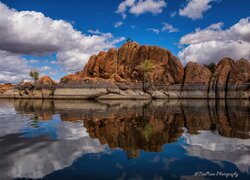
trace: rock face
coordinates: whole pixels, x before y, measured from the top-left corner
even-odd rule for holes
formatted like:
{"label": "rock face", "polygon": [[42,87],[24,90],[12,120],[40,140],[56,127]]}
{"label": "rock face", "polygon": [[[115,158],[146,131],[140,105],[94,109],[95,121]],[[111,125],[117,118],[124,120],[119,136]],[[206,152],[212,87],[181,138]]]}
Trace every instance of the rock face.
{"label": "rock face", "polygon": [[216,69],[214,73],[211,78],[210,83],[209,94],[207,95],[211,98],[225,98],[226,94],[226,86],[228,79],[229,74],[234,64],[234,60],[233,60],[230,58],[222,58],[224,59],[220,60],[216,67]]}
{"label": "rock face", "polygon": [[244,59],[237,60],[234,64],[230,73],[228,83],[231,84],[239,84],[250,83],[250,71],[249,73],[250,67],[250,62],[248,60]]}
{"label": "rock face", "polygon": [[206,85],[208,84],[210,80],[211,74],[210,70],[203,66],[197,63],[193,62],[189,62],[185,68],[184,83],[185,84],[201,84]]}
{"label": "rock face", "polygon": [[44,76],[40,78],[39,78],[36,83],[36,84],[41,85],[53,86],[57,84],[57,83],[48,76]]}
{"label": "rock face", "polygon": [[0,94],[2,94],[9,90],[10,89],[14,88],[14,85],[10,84],[11,83],[8,83],[4,84],[0,84]]}
{"label": "rock face", "polygon": [[193,62],[190,62],[186,65],[185,70],[183,86],[181,92],[181,98],[207,98],[208,86],[211,77],[211,73],[210,70],[203,66],[197,63]]}
{"label": "rock face", "polygon": [[173,84],[180,83],[182,79],[184,73],[184,69],[181,63],[178,58],[172,55],[170,51],[156,46],[141,46],[135,42],[128,42],[118,49],[112,48],[107,52],[101,52],[97,55],[91,56],[80,77],[98,77],[106,79],[112,79],[116,82],[137,82],[142,81],[143,77],[143,70],[142,65],[144,61],[148,59],[152,62],[152,66],[148,73],[148,82],[157,83]]}
{"label": "rock face", "polygon": [[237,61],[236,61],[233,66],[228,78],[227,87],[227,94],[226,98],[250,98],[250,61],[249,61],[245,59],[241,59]]}

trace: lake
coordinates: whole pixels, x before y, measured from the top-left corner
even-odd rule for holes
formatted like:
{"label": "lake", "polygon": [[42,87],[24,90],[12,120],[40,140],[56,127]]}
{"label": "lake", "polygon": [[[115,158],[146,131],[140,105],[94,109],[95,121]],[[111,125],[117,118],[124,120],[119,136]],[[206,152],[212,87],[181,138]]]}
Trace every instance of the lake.
{"label": "lake", "polygon": [[222,100],[218,101],[212,100],[168,100],[140,101],[110,101],[58,100],[40,100],[0,99],[0,180],[11,179],[100,179],[152,179],[159,180],[168,179],[231,178],[250,179],[250,102],[246,100]]}

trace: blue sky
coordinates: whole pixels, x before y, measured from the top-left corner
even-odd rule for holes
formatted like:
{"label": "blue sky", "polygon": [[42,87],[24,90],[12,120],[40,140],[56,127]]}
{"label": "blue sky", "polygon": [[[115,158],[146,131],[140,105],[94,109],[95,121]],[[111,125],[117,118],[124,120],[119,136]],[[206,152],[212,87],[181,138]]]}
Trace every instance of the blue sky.
{"label": "blue sky", "polygon": [[[0,4],[0,39],[4,39],[0,44],[0,53],[1,61],[6,64],[0,66],[0,82],[8,81],[15,81],[27,78],[27,69],[36,68],[40,70],[42,74],[47,74],[58,80],[65,74],[81,70],[90,55],[104,49],[104,50],[114,46],[119,47],[124,41],[128,37],[141,44],[157,45],[168,49],[181,59],[184,64],[188,61],[192,60],[201,63],[216,62],[224,56],[229,56],[236,59],[243,58],[250,59],[250,1],[246,0],[134,0],[107,0],[103,1],[57,0],[2,0]],[[9,67],[17,64],[18,67],[12,68]]]}

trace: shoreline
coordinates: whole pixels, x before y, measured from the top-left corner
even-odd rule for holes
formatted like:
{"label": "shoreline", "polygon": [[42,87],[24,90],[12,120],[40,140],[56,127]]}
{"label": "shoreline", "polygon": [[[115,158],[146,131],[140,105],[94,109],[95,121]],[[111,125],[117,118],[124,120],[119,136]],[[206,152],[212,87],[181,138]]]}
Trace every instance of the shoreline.
{"label": "shoreline", "polygon": [[33,88],[21,87],[17,87],[9,89],[5,92],[0,95],[0,99],[67,99],[74,99],[107,100],[140,100],[163,99],[250,99],[250,83],[236,85],[235,84],[229,85],[218,85],[214,87],[210,85],[194,84],[157,85],[148,84],[146,92],[141,89],[138,84],[114,84],[110,85],[90,84],[86,85],[82,84],[69,85],[68,83],[66,87],[62,85],[48,86],[40,86],[35,84]]}

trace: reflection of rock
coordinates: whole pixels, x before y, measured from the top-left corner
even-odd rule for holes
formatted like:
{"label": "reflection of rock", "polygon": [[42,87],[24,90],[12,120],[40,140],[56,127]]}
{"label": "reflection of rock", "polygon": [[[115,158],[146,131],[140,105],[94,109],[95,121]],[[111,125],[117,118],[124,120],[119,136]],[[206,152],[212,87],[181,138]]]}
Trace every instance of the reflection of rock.
{"label": "reflection of rock", "polygon": [[245,140],[233,138],[229,138],[223,137],[217,134],[218,133],[213,133],[210,131],[200,131],[200,134],[196,135],[192,135],[185,133],[184,132],[183,137],[187,146],[186,145],[182,146],[185,148],[189,155],[193,156],[197,156],[201,158],[217,161],[227,161],[232,163],[236,165],[240,171],[246,172],[250,173],[250,166],[249,168],[250,160],[249,156],[250,152],[250,140]]}
{"label": "reflection of rock", "polygon": [[[16,110],[21,114],[34,114],[33,120],[47,120],[51,119],[53,114],[59,113],[63,121],[69,121],[73,122],[78,120],[91,121],[103,121],[106,119],[113,120],[117,118],[130,119],[134,117],[138,122],[141,117],[143,120],[143,109],[147,112],[151,112],[151,116],[160,116],[155,119],[160,119],[161,115],[164,121],[169,123],[170,119],[174,118],[173,122],[180,120],[181,121],[185,122],[185,126],[191,134],[196,134],[198,130],[218,130],[221,135],[228,137],[248,138],[250,137],[249,130],[250,132],[249,119],[249,110],[250,102],[245,100],[237,101],[233,100],[221,101],[217,101],[213,100],[209,101],[205,100],[157,100],[151,101],[147,100],[141,101],[132,101],[102,100],[98,102],[82,100],[17,100],[12,101]],[[150,118],[149,115],[144,113],[144,118],[148,122]],[[166,115],[168,115],[168,119],[164,119]]]}
{"label": "reflection of rock", "polygon": [[98,141],[90,139],[86,131],[81,124],[73,123],[60,123],[60,125],[57,132],[60,140],[58,141],[52,141],[48,138],[44,136],[43,137],[27,138],[21,137],[20,134],[16,134],[8,135],[0,137],[1,156],[0,165],[1,168],[0,179],[29,178],[42,178],[46,175],[69,166],[79,157],[84,154],[91,153],[98,153],[104,151],[105,147],[99,144]]}
{"label": "reflection of rock", "polygon": [[194,100],[191,100],[187,101],[182,101],[181,104],[183,112],[183,116],[185,117],[186,126],[189,131],[190,134],[198,132],[196,131],[201,129],[204,130],[209,130],[211,126],[211,120],[209,114],[209,110],[207,107],[207,101],[205,100],[196,101]]}
{"label": "reflection of rock", "polygon": [[127,152],[128,157],[135,157],[139,156],[139,151],[142,150],[146,151],[155,152],[161,151],[162,146],[167,143],[172,141],[179,137],[182,133],[181,128],[184,124],[183,119],[177,119],[175,113],[171,115],[165,116],[163,112],[164,112],[164,107],[159,107],[155,108],[150,106],[150,111],[146,108],[142,108],[136,109],[134,108],[129,110],[125,113],[114,113],[111,115],[103,117],[95,117],[95,116],[84,119],[84,124],[92,138],[98,138],[101,144],[108,144],[112,148],[120,147]]}
{"label": "reflection of rock", "polygon": [[20,113],[29,114],[34,114],[33,120],[48,120],[52,119],[52,115],[54,114],[54,108],[53,101],[51,100],[44,100],[40,99],[42,100],[15,100],[14,102],[14,106],[16,110]]}
{"label": "reflection of rock", "polygon": [[[112,148],[122,148],[127,154],[128,158],[138,157],[141,151],[157,152],[161,150],[164,144],[177,140],[183,133],[183,126],[191,133],[184,133],[183,137],[190,146],[183,146],[191,156],[192,155],[213,160],[226,160],[235,164],[244,171],[247,171],[247,164],[249,164],[249,140],[241,140],[234,137],[249,138],[249,101],[221,101],[189,100],[121,101],[99,101],[101,102],[78,100],[10,100],[0,100],[0,115],[4,118],[0,122],[0,144],[1,150],[0,164],[1,170],[0,179],[5,179],[8,175],[12,178],[22,177],[35,178],[39,178],[54,171],[71,165],[74,160],[85,153],[96,153],[104,151],[104,146],[99,144],[106,144]],[[33,120],[41,124],[39,129],[32,127]],[[224,137],[208,131],[203,131],[199,134],[200,130],[208,130],[212,129]],[[49,133],[52,133],[57,141],[52,141]],[[37,135],[32,134],[40,130],[45,130]],[[19,135],[20,131],[25,133]],[[49,119],[51,121],[42,121]]]}
{"label": "reflection of rock", "polygon": [[249,101],[241,101],[227,100],[228,116],[228,122],[231,128],[230,137],[236,137],[246,139],[246,138],[250,138],[250,115],[250,110],[249,112],[250,105]]}

